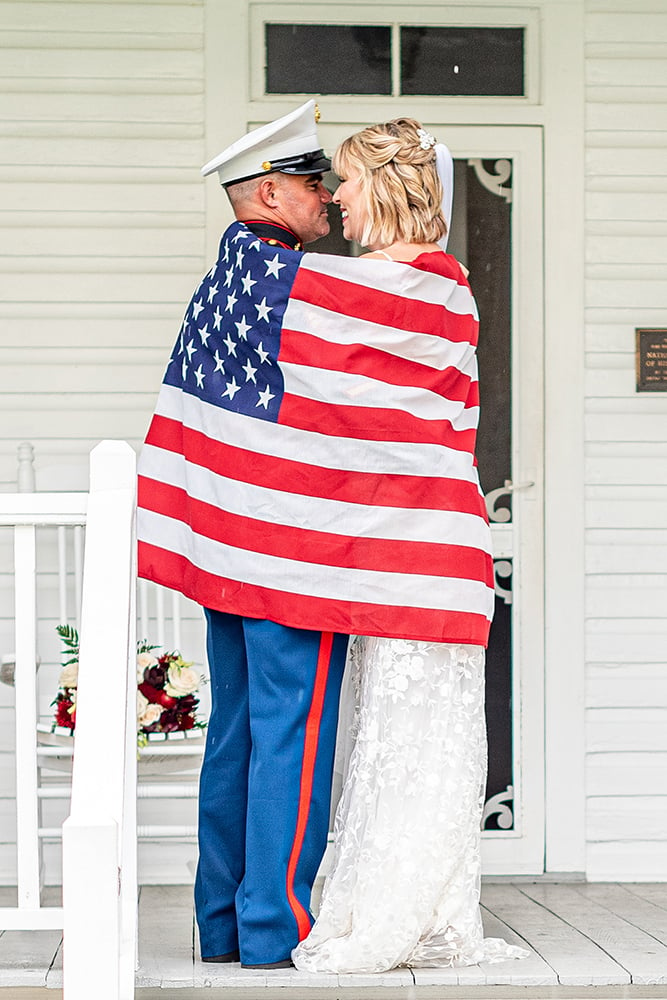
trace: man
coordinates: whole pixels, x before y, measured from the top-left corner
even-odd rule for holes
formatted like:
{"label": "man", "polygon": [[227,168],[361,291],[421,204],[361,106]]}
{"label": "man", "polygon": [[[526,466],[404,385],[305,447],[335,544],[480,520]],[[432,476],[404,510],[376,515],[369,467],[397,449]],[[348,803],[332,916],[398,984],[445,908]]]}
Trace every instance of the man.
{"label": "man", "polygon": [[[270,501],[266,474],[251,465],[268,461],[262,445],[261,419],[271,423],[277,373],[271,359],[271,310],[244,258],[256,255],[261,241],[278,250],[296,250],[328,233],[327,205],[332,199],[321,180],[330,163],[317,142],[314,101],[247,135],[202,168],[204,176],[216,172],[244,229],[234,242],[223,237],[220,259],[193,295],[166,377],[162,394],[177,391],[179,399],[203,409],[205,426],[197,426],[181,409],[177,425],[160,403],[140,462],[139,574],[180,590],[205,606],[212,703],[199,795],[199,861],[194,892],[202,958],[206,962],[240,961],[246,969],[291,966],[290,951],[311,929],[310,893],[326,844],[339,695],[349,636],[300,627],[287,602],[262,600],[262,553],[252,553],[258,533],[279,537],[283,524],[260,526],[252,511]],[[231,533],[239,547],[220,556],[230,580],[212,585],[195,558],[175,568],[164,548],[175,547],[154,532],[150,517],[168,511],[197,532],[212,534],[205,543],[213,550]],[[193,510],[181,514],[168,465],[175,451],[188,459],[189,478],[183,485],[207,526],[202,529]],[[196,484],[199,477],[214,479],[221,470],[234,483],[236,511],[226,496],[201,505],[208,488]],[[276,254],[266,261],[267,295],[292,271]],[[164,443],[165,421],[179,443]],[[238,555],[249,563],[233,579]],[[255,600],[249,574],[258,580]],[[225,427],[212,428],[219,417]]]}

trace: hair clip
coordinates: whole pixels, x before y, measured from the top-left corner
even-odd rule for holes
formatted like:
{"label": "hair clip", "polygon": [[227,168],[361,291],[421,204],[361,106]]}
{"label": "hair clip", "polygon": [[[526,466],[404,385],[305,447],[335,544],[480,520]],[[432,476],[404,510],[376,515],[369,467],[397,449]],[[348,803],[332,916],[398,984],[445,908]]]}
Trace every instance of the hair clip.
{"label": "hair clip", "polygon": [[424,129],[421,128],[417,130],[417,134],[420,140],[420,148],[427,150],[433,147],[436,143],[435,137]]}

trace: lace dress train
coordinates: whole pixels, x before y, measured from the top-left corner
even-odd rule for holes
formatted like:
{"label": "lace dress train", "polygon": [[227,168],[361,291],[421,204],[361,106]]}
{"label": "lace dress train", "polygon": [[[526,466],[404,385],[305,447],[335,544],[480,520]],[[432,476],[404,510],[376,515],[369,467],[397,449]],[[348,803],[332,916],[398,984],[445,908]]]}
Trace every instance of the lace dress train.
{"label": "lace dress train", "polygon": [[480,831],[487,756],[484,710],[484,650],[480,647],[361,637],[354,642],[350,664],[356,673],[357,697],[356,738],[334,826],[334,861],[324,886],[319,915],[309,935],[291,955],[298,970],[328,972],[381,972],[397,966],[449,966],[522,957],[529,953],[497,939],[484,939],[479,904],[481,868]]}

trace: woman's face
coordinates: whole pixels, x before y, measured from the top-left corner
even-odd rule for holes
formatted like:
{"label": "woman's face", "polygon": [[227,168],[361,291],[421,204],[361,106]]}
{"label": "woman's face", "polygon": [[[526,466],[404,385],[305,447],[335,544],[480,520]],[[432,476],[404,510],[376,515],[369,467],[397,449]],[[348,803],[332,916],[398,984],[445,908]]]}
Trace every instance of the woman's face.
{"label": "woman's face", "polygon": [[350,177],[343,178],[333,196],[333,201],[340,207],[342,219],[344,239],[353,240],[362,243],[361,239],[368,217],[366,200],[361,187],[361,172],[351,171]]}

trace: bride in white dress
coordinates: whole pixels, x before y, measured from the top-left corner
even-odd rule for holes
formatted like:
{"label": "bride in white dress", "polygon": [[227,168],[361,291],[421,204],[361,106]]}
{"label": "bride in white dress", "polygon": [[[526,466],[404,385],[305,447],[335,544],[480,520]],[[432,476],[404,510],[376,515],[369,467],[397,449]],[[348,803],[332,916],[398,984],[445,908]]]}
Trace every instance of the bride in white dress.
{"label": "bride in white dress", "polygon": [[[484,939],[479,905],[481,872],[480,833],[487,762],[484,704],[484,645],[358,636],[353,642],[349,668],[353,670],[356,693],[355,740],[334,825],[334,859],[324,885],[319,914],[310,933],[291,954],[297,970],[325,972],[380,972],[399,966],[452,966],[523,957],[529,953],[497,939]],[[334,169],[342,181],[333,199],[341,206],[344,236],[372,249],[365,257],[410,262],[419,256],[421,269],[436,269],[442,256],[451,209],[452,165],[448,151],[410,118],[363,130],[344,142],[334,157]],[[407,238],[405,218],[411,214],[422,219]],[[425,203],[437,222],[423,219]],[[385,236],[393,221],[394,240]],[[387,212],[389,191],[394,212]]]}

